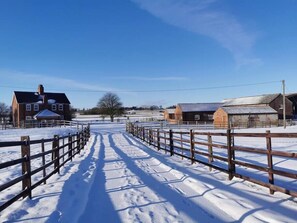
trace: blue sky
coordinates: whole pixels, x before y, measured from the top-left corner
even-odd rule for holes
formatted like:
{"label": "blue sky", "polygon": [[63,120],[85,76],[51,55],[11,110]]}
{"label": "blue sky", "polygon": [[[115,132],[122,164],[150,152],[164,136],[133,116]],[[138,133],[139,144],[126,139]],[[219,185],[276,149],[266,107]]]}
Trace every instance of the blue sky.
{"label": "blue sky", "polygon": [[[281,80],[286,80],[286,92],[297,92],[297,43],[297,0],[144,0],[10,0],[1,0],[0,8],[0,101],[11,104],[13,90],[35,91],[38,84],[43,84],[47,92],[65,92],[74,107],[83,108],[94,107],[105,92],[116,92],[125,106],[160,105],[165,107],[182,102],[216,102],[227,98],[281,92]],[[267,83],[246,86],[255,83]]]}

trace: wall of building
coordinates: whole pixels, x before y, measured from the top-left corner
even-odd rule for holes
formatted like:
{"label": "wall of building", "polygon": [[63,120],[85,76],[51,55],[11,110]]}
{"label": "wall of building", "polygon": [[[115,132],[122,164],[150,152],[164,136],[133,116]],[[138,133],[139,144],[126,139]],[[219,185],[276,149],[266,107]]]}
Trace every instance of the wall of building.
{"label": "wall of building", "polygon": [[256,127],[264,126],[277,125],[278,123],[278,114],[246,114],[242,115],[229,115],[229,119],[232,126],[233,127],[245,127],[249,128]]}
{"label": "wall of building", "polygon": [[227,128],[228,126],[228,114],[221,108],[219,108],[214,114],[213,116],[214,120],[213,122],[216,129],[217,128]]}
{"label": "wall of building", "polygon": [[[280,120],[281,119],[283,118],[283,111],[282,106],[283,108],[283,97],[284,96],[280,95],[278,97],[269,104],[269,106],[278,112]],[[286,98],[285,102],[286,106],[286,118],[292,118],[293,112],[293,106],[291,101],[290,100]]]}

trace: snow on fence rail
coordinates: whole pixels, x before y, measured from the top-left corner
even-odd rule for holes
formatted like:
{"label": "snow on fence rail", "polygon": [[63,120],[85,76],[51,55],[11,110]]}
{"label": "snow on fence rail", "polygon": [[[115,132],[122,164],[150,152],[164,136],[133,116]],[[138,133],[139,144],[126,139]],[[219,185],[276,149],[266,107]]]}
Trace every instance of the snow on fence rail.
{"label": "snow on fence rail", "polygon": [[[83,149],[90,137],[90,126],[88,125],[79,132],[60,137],[56,135],[52,138],[36,140],[30,140],[30,136],[22,136],[20,141],[6,142],[0,142],[0,148],[6,147],[21,146],[21,158],[11,160],[0,163],[0,175],[4,171],[9,171],[13,168],[19,168],[21,173],[21,174],[12,180],[8,179],[4,184],[0,185],[0,191],[2,196],[0,198],[0,212],[21,198],[27,197],[32,198],[32,190],[43,183],[45,184],[47,179],[56,173],[60,173],[60,168],[65,165],[68,161],[72,161],[73,157]],[[38,145],[40,153],[32,154],[30,147],[32,145]],[[15,193],[7,195],[12,187],[19,192],[17,195]],[[7,193],[3,193],[3,191],[7,191]]]}
{"label": "snow on fence rail", "polygon": [[[240,178],[253,183],[269,188],[271,194],[277,191],[296,197],[297,197],[297,173],[296,169],[297,163],[297,153],[277,150],[272,150],[272,139],[287,139],[291,138],[297,139],[297,133],[271,133],[269,130],[264,133],[234,133],[229,129],[225,132],[198,132],[195,130],[184,131],[172,130],[166,130],[155,128],[139,126],[129,122],[126,127],[126,131],[138,138],[157,148],[158,151],[163,150],[170,153],[170,156],[177,155],[191,160],[192,164],[196,162],[206,165],[211,169],[213,168],[228,174],[231,181],[233,177]],[[262,140],[259,144],[263,148],[256,148],[239,145],[235,145],[235,140],[244,138],[249,141],[241,140],[246,144],[253,139]],[[277,176],[277,182],[274,180]]]}

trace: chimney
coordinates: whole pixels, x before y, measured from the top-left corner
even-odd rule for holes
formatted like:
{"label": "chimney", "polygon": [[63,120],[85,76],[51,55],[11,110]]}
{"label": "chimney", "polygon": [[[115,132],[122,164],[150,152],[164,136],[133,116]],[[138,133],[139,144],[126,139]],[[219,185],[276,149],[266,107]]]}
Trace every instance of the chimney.
{"label": "chimney", "polygon": [[42,95],[44,94],[44,88],[42,84],[41,83],[38,87],[38,92],[41,96]]}
{"label": "chimney", "polygon": [[46,107],[48,104],[48,99],[46,95],[43,95],[43,103]]}

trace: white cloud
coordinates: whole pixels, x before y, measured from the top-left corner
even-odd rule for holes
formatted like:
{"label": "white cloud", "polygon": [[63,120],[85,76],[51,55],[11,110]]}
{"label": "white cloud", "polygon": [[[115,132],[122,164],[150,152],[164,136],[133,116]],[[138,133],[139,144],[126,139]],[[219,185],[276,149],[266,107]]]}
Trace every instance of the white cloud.
{"label": "white cloud", "polygon": [[184,81],[189,80],[188,78],[184,77],[177,77],[171,76],[165,77],[167,76],[159,77],[146,77],[130,76],[123,77],[119,76],[121,77],[115,77],[111,79],[125,80],[142,81]]}
{"label": "white cloud", "polygon": [[14,88],[24,87],[24,90],[28,89],[28,87],[36,86],[36,90],[38,84],[43,84],[46,91],[52,90],[57,91],[57,90],[61,91],[65,90],[66,91],[80,90],[89,91],[100,91],[104,92],[109,91],[121,91],[117,89],[91,84],[85,83],[75,80],[61,77],[50,76],[41,74],[36,74],[20,72],[16,71],[4,70],[0,70],[0,77],[7,79],[13,80]]}
{"label": "white cloud", "polygon": [[199,34],[207,36],[215,40],[223,47],[231,52],[236,62],[239,66],[249,63],[258,63],[260,60],[256,58],[250,58],[251,50],[256,40],[256,35],[246,31],[237,19],[232,15],[214,8],[214,4],[217,0],[164,0],[160,1],[150,0],[131,0],[139,5],[143,9],[167,23],[187,30]]}

